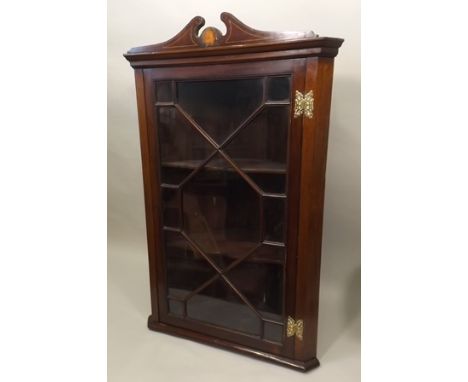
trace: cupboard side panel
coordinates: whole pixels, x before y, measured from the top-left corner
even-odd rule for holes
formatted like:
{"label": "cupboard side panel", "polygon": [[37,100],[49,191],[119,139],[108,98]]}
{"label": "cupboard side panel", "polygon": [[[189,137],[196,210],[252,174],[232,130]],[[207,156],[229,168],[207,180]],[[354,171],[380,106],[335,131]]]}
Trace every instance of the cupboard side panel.
{"label": "cupboard side panel", "polygon": [[153,319],[159,320],[158,288],[157,265],[157,255],[156,240],[158,229],[155,223],[155,211],[157,207],[155,204],[154,189],[155,182],[152,167],[153,158],[150,135],[150,127],[148,119],[148,111],[146,99],[146,90],[143,69],[135,69],[135,76],[138,113],[141,154],[144,189],[145,210],[147,239],[149,266],[151,302],[152,315]]}
{"label": "cupboard side panel", "polygon": [[301,189],[299,224],[299,238],[297,272],[297,280],[296,319],[303,319],[304,323],[303,340],[295,339],[295,359],[306,361],[316,357],[318,318],[322,232],[324,199],[325,178],[332,82],[333,68],[333,58],[308,58],[307,63],[305,93],[313,89],[314,99],[313,118],[303,117],[303,139],[301,161]]}
{"label": "cupboard side panel", "polygon": [[[158,298],[158,306],[159,314],[158,321],[161,321],[162,317],[166,314],[168,309],[166,297],[167,293],[165,260],[163,254],[163,241],[164,239],[162,227],[162,217],[161,194],[159,141],[158,132],[158,127],[156,123],[155,110],[155,83],[153,77],[153,69],[144,69],[145,92],[146,112],[148,131],[148,145],[150,152],[150,158],[149,165],[151,176],[152,199],[153,203],[152,207],[154,230],[154,264],[157,282],[157,296],[151,298]],[[154,321],[156,317],[149,317]]]}

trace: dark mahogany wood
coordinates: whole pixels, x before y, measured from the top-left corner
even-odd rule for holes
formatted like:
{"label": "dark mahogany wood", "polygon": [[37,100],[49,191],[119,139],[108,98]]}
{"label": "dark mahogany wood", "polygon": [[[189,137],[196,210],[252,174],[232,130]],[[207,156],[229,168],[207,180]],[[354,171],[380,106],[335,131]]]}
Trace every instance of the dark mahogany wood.
{"label": "dark mahogany wood", "polygon": [[296,314],[304,319],[304,341],[296,341],[295,356],[301,360],[307,360],[316,356],[319,294],[322,232],[325,180],[326,161],[333,71],[333,59],[325,58],[308,58],[307,63],[305,89],[314,91],[314,119],[303,119],[303,140],[301,164],[301,190],[298,238],[299,245],[297,267],[302,270],[298,274],[297,279]]}
{"label": "dark mahogany wood", "polygon": [[291,359],[266,352],[220,339],[213,336],[206,335],[190,330],[169,325],[159,322],[151,316],[148,319],[148,327],[152,330],[188,339],[238,353],[247,355],[301,371],[307,371],[320,365],[318,359],[314,357],[306,361]]}
{"label": "dark mahogany wood", "polygon": [[[342,43],[342,39],[320,37],[312,32],[268,32],[255,30],[228,13],[222,13],[221,18],[226,26],[226,35],[211,26],[200,32],[205,20],[197,15],[174,37],[163,43],[134,48],[124,55],[135,70],[135,74],[144,185],[152,312],[147,323],[150,329],[174,335],[260,358],[299,370],[305,371],[320,365],[316,357],[322,228],[326,161],[334,57]],[[173,192],[180,220],[185,219],[184,208],[191,209],[190,198],[182,202],[182,193],[203,171],[210,176],[225,172],[227,177],[237,176],[241,183],[249,185],[249,193],[255,192],[258,196],[241,203],[252,203],[259,198],[259,226],[260,241],[255,248],[284,248],[285,257],[279,261],[274,252],[266,252],[246,262],[254,248],[242,256],[238,254],[250,244],[241,240],[227,241],[220,254],[233,263],[224,269],[213,259],[210,247],[204,247],[187,233],[186,221],[180,229],[166,224],[164,194]],[[252,114],[239,125],[223,143],[215,140],[199,121],[180,105],[178,84],[186,82],[197,83],[249,79],[262,83],[261,103],[251,110]],[[213,282],[218,278],[227,285],[228,292],[216,292],[216,300],[235,296],[251,314],[257,313],[261,331],[256,335],[187,316],[187,301],[210,290],[215,291]],[[269,137],[268,155],[277,156],[285,146],[286,162],[231,158],[232,143],[262,111],[272,108],[289,110],[287,137],[282,140]],[[259,312],[251,301],[263,280],[242,279],[233,284],[230,272],[240,265],[256,267],[283,266],[283,283],[277,286],[282,291],[282,315],[274,318]],[[213,274],[186,297],[170,295],[168,285],[175,276],[183,283],[191,278],[189,274],[179,276],[169,273],[168,250],[164,241],[172,234],[182,241],[173,243],[176,252],[189,245],[189,253],[195,254],[195,263]],[[198,141],[194,153],[208,146],[209,156],[172,159],[163,163],[162,155],[169,155],[162,128],[173,111],[180,119],[173,128],[181,129],[184,124]],[[275,200],[285,201],[284,236],[282,243],[264,238],[269,222],[265,219],[266,204]],[[293,117],[295,90],[305,94],[312,89],[314,96],[313,118]],[[270,101],[265,92],[273,78],[289,78],[289,99]],[[263,191],[253,176],[268,177],[287,177],[284,191]],[[286,336],[287,316],[304,321],[303,339]],[[214,221],[234,219],[236,213],[214,209],[207,216]],[[166,171],[188,173],[182,183],[164,183]],[[265,336],[266,324],[282,331],[281,340],[271,340]],[[214,121],[225,117],[219,110],[204,110],[204,118]],[[263,131],[257,128],[251,134],[252,140],[264,140]],[[156,93],[170,88],[170,98],[157,98]],[[276,121],[268,115],[264,128],[275,128]],[[224,191],[217,186],[209,192],[222,197]],[[184,307],[176,315],[168,303]],[[163,110],[165,118],[157,117]],[[179,145],[188,145],[184,139]]]}
{"label": "dark mahogany wood", "polygon": [[312,55],[330,57],[335,57],[344,39],[320,37],[313,32],[269,32],[259,31],[249,27],[227,12],[223,12],[220,17],[226,26],[226,34],[222,35],[220,31],[213,27],[207,27],[199,37],[198,32],[206,21],[200,16],[194,17],[176,36],[163,43],[133,48],[124,55],[130,62],[133,67],[139,67],[175,65],[180,65],[198,63],[202,64],[230,61],[251,61],[261,59],[259,53],[266,54],[262,59],[306,57]]}
{"label": "dark mahogany wood", "polygon": [[151,115],[147,110],[146,97],[143,70],[137,69],[135,73],[136,88],[140,134],[140,140],[144,186],[145,208],[149,262],[151,300],[152,312],[155,317],[159,317],[158,288],[157,282],[161,279],[155,276],[158,268],[157,264],[158,260],[156,247],[160,241],[159,221],[155,221],[159,215],[158,210],[158,204],[159,196],[154,177],[156,173],[154,169],[155,163],[154,147],[152,147],[152,126],[147,119],[147,115]]}
{"label": "dark mahogany wood", "polygon": [[[155,102],[151,89],[151,84],[156,80],[163,80],[168,78],[176,80],[180,80],[189,78],[199,80],[234,78],[241,78],[259,75],[293,73],[293,88],[304,87],[306,62],[303,58],[298,60],[284,60],[272,62],[267,64],[255,62],[251,63],[209,66],[209,70],[202,66],[186,68],[182,67],[168,67],[156,69],[144,69],[147,104],[151,105]],[[296,258],[293,254],[296,252],[297,242],[297,236],[298,202],[300,198],[299,189],[299,168],[296,161],[300,160],[301,131],[302,118],[295,119],[291,117],[290,142],[288,150],[291,154],[288,167],[291,172],[289,179],[289,191],[291,203],[290,223],[287,228],[287,245],[291,248],[288,252],[287,261],[288,274],[287,281],[286,311],[287,315],[294,316],[295,277],[294,273]],[[189,322],[169,315],[167,306],[164,302],[165,298],[165,266],[163,256],[157,255],[162,253],[161,241],[158,239],[155,245],[157,249],[155,256],[158,263],[159,309],[160,315],[165,321],[180,327],[195,329],[199,332],[215,335],[219,338],[230,340],[237,345],[249,346],[255,349],[270,352],[271,356],[275,354],[292,357],[294,350],[294,340],[287,341],[282,347],[247,336],[240,337],[236,334],[207,325],[201,325],[194,321]],[[159,180],[159,169],[156,165],[151,175],[152,179],[151,184],[157,184]],[[149,126],[154,126],[154,114],[150,112],[146,119]],[[160,214],[156,216],[150,210],[157,225],[162,229],[160,221]],[[153,149],[157,158],[158,143]],[[157,143],[158,137],[154,134],[152,141]],[[160,196],[156,194],[155,199],[159,201]],[[157,186],[154,192],[158,192]],[[160,238],[162,233],[158,233]]]}
{"label": "dark mahogany wood", "polygon": [[179,53],[186,52],[191,49],[211,47],[227,47],[236,45],[241,46],[256,44],[276,44],[281,41],[287,41],[291,43],[301,42],[302,45],[313,40],[317,40],[318,36],[313,32],[269,32],[256,30],[246,25],[229,13],[223,12],[221,15],[221,19],[226,26],[226,33],[224,36],[217,28],[211,27],[207,27],[199,37],[198,33],[205,23],[204,18],[199,16],[194,17],[176,36],[165,42],[131,49],[127,55],[132,57],[138,54],[158,53],[161,54],[166,52]]}

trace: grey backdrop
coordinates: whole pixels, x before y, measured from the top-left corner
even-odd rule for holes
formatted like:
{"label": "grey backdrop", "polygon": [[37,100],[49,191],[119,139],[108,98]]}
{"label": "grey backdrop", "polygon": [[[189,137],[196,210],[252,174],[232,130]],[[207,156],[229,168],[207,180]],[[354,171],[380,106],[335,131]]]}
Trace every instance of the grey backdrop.
{"label": "grey backdrop", "polygon": [[[110,0],[108,4],[108,233],[109,241],[108,264],[108,357],[109,381],[154,381],[165,376],[174,380],[185,380],[187,376],[197,376],[195,380],[214,380],[222,372],[225,380],[250,380],[313,379],[317,381],[339,380],[356,381],[360,378],[360,131],[360,58],[359,1],[334,0],[312,2],[304,1],[235,2],[202,0],[195,2],[174,1],[167,3],[146,0],[135,2],[127,0]],[[221,11],[229,11],[245,23],[258,29],[271,30],[313,30],[320,35],[345,38],[345,42],[336,59],[329,143],[325,208],[318,351],[322,366],[311,373],[304,375],[244,357],[146,330],[146,319],[150,311],[143,192],[133,71],[122,55],[130,47],[163,41],[173,36],[195,15],[204,16],[208,24],[226,30],[218,18]],[[179,365],[177,358],[183,358],[183,365]]]}

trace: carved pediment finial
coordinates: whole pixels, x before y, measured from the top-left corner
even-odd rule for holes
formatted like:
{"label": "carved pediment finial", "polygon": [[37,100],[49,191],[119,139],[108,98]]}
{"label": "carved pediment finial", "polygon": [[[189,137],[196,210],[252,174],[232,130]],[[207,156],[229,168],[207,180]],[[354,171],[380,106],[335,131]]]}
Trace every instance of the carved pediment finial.
{"label": "carved pediment finial", "polygon": [[206,27],[199,36],[200,29],[205,25],[205,21],[203,17],[199,16],[194,17],[177,35],[165,42],[157,44],[132,49],[129,53],[157,52],[161,52],[195,48],[220,47],[226,46],[273,42],[284,41],[303,38],[313,38],[318,37],[312,32],[272,32],[260,31],[252,28],[243,23],[234,16],[227,12],[222,12],[220,18],[226,26],[226,33],[224,36],[216,27]]}
{"label": "carved pediment finial", "polygon": [[231,14],[227,12],[223,12],[221,15],[221,19],[226,26],[226,34],[223,38],[223,43],[226,45],[239,44],[245,42],[260,42],[284,40],[303,38],[312,38],[317,36],[312,32],[270,32],[257,30],[248,26]]}

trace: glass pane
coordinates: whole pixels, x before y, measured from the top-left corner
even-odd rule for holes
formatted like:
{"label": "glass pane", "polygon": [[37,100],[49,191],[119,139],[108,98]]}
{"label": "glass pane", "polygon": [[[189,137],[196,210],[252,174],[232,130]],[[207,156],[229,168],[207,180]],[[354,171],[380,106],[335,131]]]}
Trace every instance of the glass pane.
{"label": "glass pane", "polygon": [[265,322],[264,331],[264,338],[270,341],[272,341],[280,343],[282,342],[283,330],[283,325],[275,324],[276,323]]}
{"label": "glass pane", "polygon": [[159,146],[161,162],[161,182],[169,184],[179,184],[214,151],[213,146],[207,142],[205,138],[197,131],[190,124],[180,113],[175,107],[169,106],[161,106],[157,108],[157,119],[159,135]]}
{"label": "glass pane", "polygon": [[223,80],[213,81],[187,81],[177,82],[177,92],[178,104],[220,145],[247,117],[253,113],[255,109],[261,105],[263,94],[263,82],[261,78],[254,78],[250,79]]}
{"label": "glass pane", "polygon": [[223,328],[260,337],[264,324],[264,340],[282,342],[283,334],[285,282],[284,278],[285,254],[284,239],[288,142],[291,107],[289,103],[291,88],[289,75],[258,78],[200,81],[164,81],[155,83],[158,142],[161,161],[161,198],[164,229],[164,245],[169,313],[182,318],[186,317]]}
{"label": "glass pane", "polygon": [[169,312],[175,315],[180,316],[184,316],[185,314],[185,302],[172,299],[168,299],[168,302]]}
{"label": "glass pane", "polygon": [[165,227],[179,228],[180,224],[180,213],[179,206],[178,191],[175,189],[163,187],[161,189],[162,197],[163,223]]}
{"label": "glass pane", "polygon": [[187,316],[191,318],[234,330],[254,335],[260,335],[260,330],[261,322],[258,317],[223,280],[217,279],[214,283],[199,294],[195,295],[187,301]]}
{"label": "glass pane", "polygon": [[226,147],[224,151],[230,156],[243,171],[245,171],[264,192],[275,193],[284,193],[286,181],[287,149],[290,106],[266,106],[264,110],[260,113],[244,127],[240,131]]}
{"label": "glass pane", "polygon": [[259,186],[262,191],[269,193],[284,194],[286,191],[286,178],[285,174],[276,173],[248,173],[249,177]]}
{"label": "glass pane", "polygon": [[164,247],[166,259],[167,277],[168,295],[179,299],[184,298],[214,276],[217,274],[208,262],[199,254],[193,251],[189,244],[181,234],[177,232],[168,231],[164,231]]}
{"label": "glass pane", "polygon": [[281,322],[283,314],[283,277],[284,255],[284,248],[275,246],[263,245],[253,253],[253,254],[226,273],[226,276],[256,309],[263,317]]}
{"label": "glass pane", "polygon": [[290,99],[290,81],[289,77],[268,77],[267,94],[267,99],[273,101],[286,101]]}
{"label": "glass pane", "polygon": [[156,91],[156,101],[159,102],[172,102],[173,100],[172,81],[159,81],[155,83]]}
{"label": "glass pane", "polygon": [[233,261],[255,248],[260,240],[260,197],[251,187],[218,153],[214,158],[183,186],[182,191],[184,230],[193,241],[222,269],[226,267]]}
{"label": "glass pane", "polygon": [[264,240],[278,242],[284,242],[284,230],[285,208],[285,198],[264,197],[263,201],[264,205],[264,214],[265,236]]}

